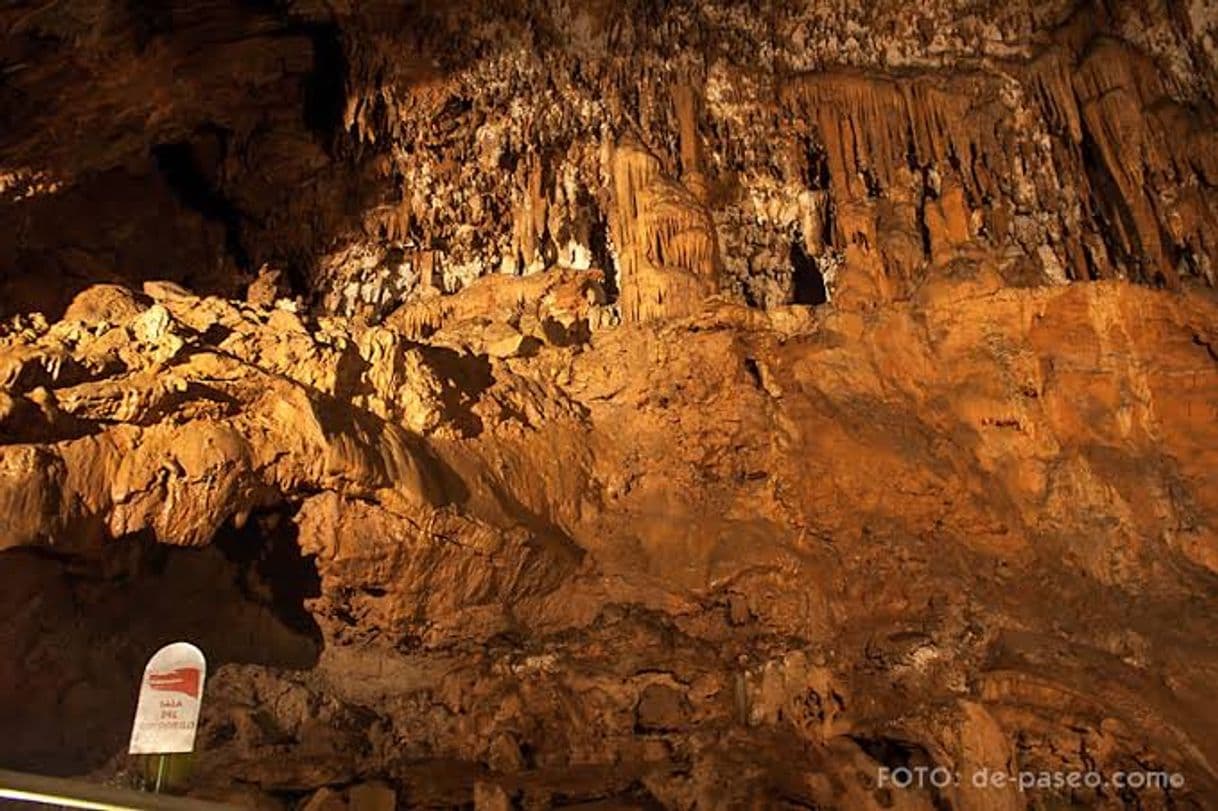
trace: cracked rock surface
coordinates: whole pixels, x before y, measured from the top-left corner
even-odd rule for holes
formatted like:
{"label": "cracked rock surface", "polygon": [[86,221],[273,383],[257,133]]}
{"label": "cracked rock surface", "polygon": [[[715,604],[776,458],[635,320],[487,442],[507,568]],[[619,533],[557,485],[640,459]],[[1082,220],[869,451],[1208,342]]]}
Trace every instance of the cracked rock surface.
{"label": "cracked rock surface", "polygon": [[[832,809],[1207,808],[1217,802],[1218,558],[1218,11],[1212,2],[725,2],[476,2],[19,0],[0,9],[0,636],[0,766],[122,782],[134,683],[155,647],[185,637],[205,648],[211,665],[190,793],[243,807],[318,811],[397,808]],[[977,773],[1161,772],[1180,780],[1150,787],[976,785]],[[960,782],[899,789],[879,778],[894,767],[950,769]]]}
{"label": "cracked rock surface", "polygon": [[[460,805],[489,786],[532,807],[609,797],[670,807],[734,807],[789,796],[793,804],[885,808],[874,770],[898,757],[958,767],[1127,770],[1146,763],[1189,775],[1173,803],[1213,792],[1209,690],[1218,660],[1206,641],[1214,603],[1218,368],[1211,347],[1218,306],[1208,294],[1167,293],[1105,282],[1018,290],[951,284],[922,299],[858,313],[790,308],[765,312],[713,300],[685,318],[590,331],[580,340],[553,340],[538,326],[531,350],[498,357],[480,345],[529,313],[494,285],[473,284],[450,301],[485,320],[449,322],[421,341],[395,331],[157,289],[89,288],[71,304],[72,321],[16,321],[1,342],[6,374],[0,498],[7,577],[38,591],[5,593],[18,656],[7,678],[6,711],[26,732],[5,742],[8,759],[66,745],[48,734],[124,686],[92,672],[81,647],[96,633],[135,656],[136,640],[186,626],[217,642],[198,762],[200,785],[287,799],[376,777],[419,806]],[[76,681],[79,703],[33,701],[16,689],[34,665]],[[111,626],[158,586],[177,614]],[[84,763],[117,743],[118,728],[69,745]],[[972,803],[960,792],[901,794],[910,807]],[[562,282],[583,325],[591,312],[575,275]],[[277,582],[275,558],[295,558],[303,584]],[[191,549],[138,554],[138,538]],[[52,560],[71,559],[75,574],[62,582]],[[74,604],[104,605],[69,624]],[[1119,804],[1121,798],[1094,793],[1078,801]],[[1023,800],[987,790],[985,802]]]}

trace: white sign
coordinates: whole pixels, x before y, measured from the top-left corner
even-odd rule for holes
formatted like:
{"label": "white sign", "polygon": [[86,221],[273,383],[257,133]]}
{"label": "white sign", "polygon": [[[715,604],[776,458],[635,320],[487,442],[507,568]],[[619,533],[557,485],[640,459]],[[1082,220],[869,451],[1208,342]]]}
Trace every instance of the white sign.
{"label": "white sign", "polygon": [[145,667],[129,747],[129,754],[158,754],[193,752],[206,672],[205,658],[198,648],[188,643],[179,642],[165,646],[154,654]]}

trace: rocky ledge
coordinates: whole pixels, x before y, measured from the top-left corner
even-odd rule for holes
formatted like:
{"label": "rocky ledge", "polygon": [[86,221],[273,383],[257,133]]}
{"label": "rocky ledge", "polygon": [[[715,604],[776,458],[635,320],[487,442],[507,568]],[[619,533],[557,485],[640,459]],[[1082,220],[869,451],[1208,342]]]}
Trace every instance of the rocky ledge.
{"label": "rocky ledge", "polygon": [[[135,683],[150,652],[177,638],[197,642],[211,662],[191,792],[246,807],[318,811],[399,808],[770,809],[1208,808],[1218,799],[1218,655],[1213,620],[1218,607],[1218,13],[1212,0],[785,1],[348,0],[13,0],[0,8],[0,676],[0,766],[122,782]],[[883,775],[926,766],[961,778],[901,788]],[[974,775],[1049,775],[1021,788]]]}
{"label": "rocky ledge", "polygon": [[[406,306],[378,327],[190,294],[168,283],[87,289],[57,323],[19,317],[0,339],[4,392],[0,417],[0,508],[6,552],[4,716],[16,719],[4,756],[96,766],[120,746],[131,675],[156,635],[188,628],[216,657],[198,760],[199,784],[272,803],[376,778],[420,806],[596,800],[723,808],[785,796],[793,807],[886,807],[894,795],[875,784],[878,767],[921,762],[963,769],[1126,770],[1154,766],[1188,775],[1188,789],[1141,797],[1164,806],[1214,792],[1211,685],[1218,657],[1208,640],[1218,569],[1218,420],[1217,304],[1209,294],[1170,293],[1111,283],[1015,290],[982,278],[924,288],[914,300],[858,313],[792,306],[762,311],[712,298],[693,314],[658,324],[603,325],[597,274],[570,272],[479,281],[437,307]],[[904,807],[1015,807],[1021,794],[965,787],[899,794]]]}

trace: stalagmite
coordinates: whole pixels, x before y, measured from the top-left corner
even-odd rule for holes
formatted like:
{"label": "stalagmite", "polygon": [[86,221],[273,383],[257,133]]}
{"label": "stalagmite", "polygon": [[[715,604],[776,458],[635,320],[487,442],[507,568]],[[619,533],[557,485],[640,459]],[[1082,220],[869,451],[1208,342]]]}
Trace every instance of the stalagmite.
{"label": "stalagmite", "polygon": [[10,0],[0,4],[0,676],[0,766],[116,785],[139,780],[122,751],[138,674],[166,639],[191,639],[212,663],[186,790],[192,799],[270,811],[585,809],[1194,809],[1218,807],[1215,619],[1218,594],[1218,17],[1213,0],[696,0],[400,2],[396,0]]}

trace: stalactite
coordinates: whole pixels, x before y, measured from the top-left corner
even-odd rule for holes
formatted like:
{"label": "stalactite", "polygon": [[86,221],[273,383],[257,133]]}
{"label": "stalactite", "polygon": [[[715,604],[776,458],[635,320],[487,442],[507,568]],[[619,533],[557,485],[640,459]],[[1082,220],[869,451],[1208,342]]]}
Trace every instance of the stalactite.
{"label": "stalactite", "polygon": [[685,314],[694,310],[706,296],[716,288],[717,259],[718,253],[716,231],[708,213],[689,190],[663,174],[658,159],[636,144],[627,142],[612,147],[609,157],[614,187],[614,209],[611,219],[614,244],[618,248],[622,318],[633,321]]}

